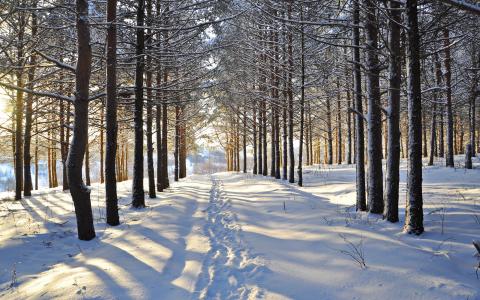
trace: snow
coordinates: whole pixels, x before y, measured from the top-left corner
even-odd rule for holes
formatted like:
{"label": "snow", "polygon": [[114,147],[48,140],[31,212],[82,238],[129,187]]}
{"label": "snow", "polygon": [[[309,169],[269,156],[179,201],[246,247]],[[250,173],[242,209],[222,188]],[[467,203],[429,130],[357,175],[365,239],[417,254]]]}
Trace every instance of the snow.
{"label": "snow", "polygon": [[[424,167],[425,233],[418,237],[402,233],[402,223],[392,224],[382,220],[380,216],[355,212],[355,166],[306,167],[303,188],[267,177],[236,173],[219,173],[212,175],[191,175],[154,199],[147,199],[148,207],[142,210],[130,209],[131,181],[119,183],[121,225],[116,227],[105,226],[103,185],[92,186],[92,205],[94,209],[97,238],[89,242],[77,240],[73,208],[69,194],[58,189],[41,190],[20,202],[14,202],[9,194],[0,194],[0,299],[153,299],[463,299],[480,299],[480,283],[475,274],[475,267],[478,263],[471,241],[479,238],[480,224],[480,164],[477,158],[474,170],[448,169],[438,166]],[[405,183],[406,166],[402,164],[400,204],[400,218],[404,217]]]}

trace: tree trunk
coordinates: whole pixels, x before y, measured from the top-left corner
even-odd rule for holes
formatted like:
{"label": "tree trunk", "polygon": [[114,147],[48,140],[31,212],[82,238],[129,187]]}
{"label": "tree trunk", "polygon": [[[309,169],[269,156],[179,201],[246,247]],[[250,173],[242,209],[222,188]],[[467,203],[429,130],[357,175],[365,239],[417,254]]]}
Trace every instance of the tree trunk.
{"label": "tree trunk", "polygon": [[253,138],[252,136],[253,142],[253,169],[252,173],[254,174],[258,174],[257,145],[257,119],[256,115],[257,111],[256,109],[257,105],[255,100],[253,103],[253,114],[252,119],[253,125],[252,123],[253,131]]}
{"label": "tree trunk", "polygon": [[408,46],[407,48],[408,62],[407,70],[408,74],[408,107],[409,137],[408,151],[409,151],[408,161],[407,184],[407,194],[405,224],[405,232],[412,233],[419,235],[424,231],[423,222],[422,174],[422,115],[421,92],[421,81],[420,56],[419,52],[420,46],[418,27],[417,4],[417,0],[406,0],[406,14],[408,33]]}
{"label": "tree trunk", "polygon": [[399,221],[398,215],[399,187],[400,144],[400,129],[399,125],[400,117],[400,100],[401,78],[401,49],[400,45],[401,23],[401,16],[400,3],[395,0],[389,0],[389,29],[390,27],[389,36],[390,59],[389,68],[389,96],[388,100],[389,110],[389,115],[387,120],[388,126],[388,135],[387,148],[388,152],[387,159],[387,171],[386,178],[387,182],[386,191],[386,197],[385,218],[389,221],[394,223]]}
{"label": "tree trunk", "polygon": [[[300,107],[300,128],[299,149],[298,174],[298,185],[303,187],[303,172],[302,168],[303,160],[303,142],[304,120],[304,114],[305,92],[305,39],[304,26],[302,22],[301,26],[301,84]],[[303,21],[303,8],[301,5],[300,10],[300,15],[301,21]]]}
{"label": "tree trunk", "polygon": [[332,125],[331,108],[330,97],[326,97],[326,106],[327,130],[327,143],[328,141],[327,148],[327,162],[329,165],[333,164],[333,134]]}
{"label": "tree trunk", "polygon": [[365,0],[364,4],[366,11],[365,15],[366,51],[367,87],[368,111],[368,188],[368,207],[370,212],[378,214],[383,213],[384,209],[383,192],[382,148],[381,98],[379,84],[380,65],[378,57],[378,46],[377,9],[375,3],[371,0]]}
{"label": "tree trunk", "polygon": [[77,34],[77,49],[76,86],[74,107],[75,111],[74,117],[73,136],[67,162],[68,168],[68,178],[70,185],[70,191],[74,204],[77,222],[78,236],[80,240],[90,240],[96,237],[94,228],[90,197],[90,189],[83,183],[82,176],[82,166],[85,153],[85,149],[88,141],[88,105],[92,55],[90,43],[90,32],[88,18],[88,0],[76,0],[76,8],[77,16],[76,20]]}
{"label": "tree trunk", "polygon": [[109,225],[114,226],[119,225],[117,189],[116,172],[117,167],[116,163],[117,149],[117,133],[118,129],[117,118],[117,89],[116,91],[117,79],[116,71],[117,63],[117,56],[116,52],[117,46],[116,20],[117,0],[107,0],[107,21],[108,25],[107,32],[107,57],[106,78],[107,82],[106,87],[106,142],[105,165],[106,218]]}
{"label": "tree trunk", "polygon": [[246,173],[247,171],[247,145],[246,141],[247,137],[247,122],[246,101],[244,102],[243,121],[243,135],[242,139],[243,143],[243,173]]}
{"label": "tree trunk", "polygon": [[[153,75],[152,71],[153,67],[150,53],[147,53],[146,57],[146,71],[147,105],[147,115],[146,126],[147,148],[147,168],[148,178],[149,194],[149,198],[156,198],[155,177],[154,169],[153,152],[154,151],[153,146],[153,98],[152,88],[153,80]],[[146,20],[147,29],[146,40],[146,51],[151,53],[152,49],[152,41],[153,37],[151,27],[153,21],[152,16],[152,0],[146,0],[146,9],[147,13]]]}
{"label": "tree trunk", "polygon": [[144,180],[144,166],[143,143],[143,87],[144,83],[143,80],[145,64],[144,59],[145,43],[144,34],[145,4],[145,0],[137,0],[137,12],[136,47],[136,61],[135,84],[135,97],[134,120],[134,126],[135,136],[133,176],[132,197],[132,206],[136,208],[141,208],[145,207],[145,199],[143,182]]}
{"label": "tree trunk", "polygon": [[447,103],[446,101],[447,117],[447,143],[446,166],[449,167],[454,167],[454,124],[452,106],[452,101],[451,78],[451,66],[450,47],[449,30],[445,28],[443,32],[445,51],[445,58],[444,62],[445,66],[445,74],[444,72],[446,87],[446,95]]}
{"label": "tree trunk", "polygon": [[[24,94],[22,90],[16,90],[15,119],[15,151],[14,157],[15,179],[15,200],[19,200],[22,198],[23,180],[23,131],[23,120],[24,100],[23,98]],[[24,35],[26,22],[24,13],[20,11],[17,38],[17,62],[18,62],[16,74],[17,85],[20,89],[24,87],[23,75],[24,55]]]}
{"label": "tree trunk", "polygon": [[359,0],[353,0],[353,21],[354,25],[353,32],[353,43],[354,47],[353,51],[354,69],[354,101],[356,113],[355,117],[356,121],[356,126],[355,131],[356,135],[355,144],[356,179],[356,211],[364,211],[368,208],[366,207],[365,186],[365,165],[364,154],[365,156],[364,147],[364,122],[363,115],[362,90],[360,62],[360,32],[359,28],[360,20],[360,15]]}
{"label": "tree trunk", "polygon": [[340,84],[338,77],[336,81],[337,89],[337,145],[338,143],[337,152],[337,164],[342,164],[342,132],[341,105]]}
{"label": "tree trunk", "polygon": [[[428,165],[433,165],[437,140],[437,133],[436,135],[437,127],[436,129],[437,105],[439,92],[435,91],[433,95],[433,108],[431,126],[430,154],[429,161]],[[440,88],[441,82],[441,75],[442,77],[441,69],[441,65],[438,58],[438,54],[436,53],[434,54],[435,74],[435,78],[436,86]],[[443,125],[442,128],[443,130]],[[443,144],[443,139],[442,142]]]}
{"label": "tree trunk", "polygon": [[179,119],[180,109],[178,105],[175,108],[175,136],[174,157],[174,181],[178,181],[179,179],[179,148],[180,138],[179,133],[180,135],[179,128]]}
{"label": "tree trunk", "polygon": [[[31,196],[31,191],[33,188],[31,172],[31,140],[32,126],[33,104],[33,94],[29,93],[26,100],[25,121],[24,148],[24,155],[23,159],[24,171],[24,196]],[[30,60],[30,68],[28,71],[28,82],[27,87],[30,91],[34,89],[35,70],[36,61],[36,57],[34,53],[31,53]],[[31,34],[32,38],[35,38],[37,34],[37,16],[35,11],[32,12],[31,29]],[[36,4],[32,3],[33,8],[36,8]],[[64,114],[63,110],[61,110],[60,114]]]}

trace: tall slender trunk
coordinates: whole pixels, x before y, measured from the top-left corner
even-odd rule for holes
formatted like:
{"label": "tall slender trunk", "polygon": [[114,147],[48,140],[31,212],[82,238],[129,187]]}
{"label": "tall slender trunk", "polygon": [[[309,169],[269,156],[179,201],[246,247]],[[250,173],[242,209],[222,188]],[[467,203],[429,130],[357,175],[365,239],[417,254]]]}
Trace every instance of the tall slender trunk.
{"label": "tall slender trunk", "polygon": [[383,189],[382,151],[382,143],[381,98],[379,82],[380,65],[378,57],[378,40],[377,15],[377,10],[375,2],[371,0],[364,0],[365,11],[365,26],[366,40],[365,44],[366,50],[367,88],[368,110],[368,188],[368,207],[370,212],[379,214],[384,212]]}
{"label": "tall slender trunk", "polygon": [[268,163],[267,158],[268,160],[267,151],[267,115],[266,102],[267,101],[263,100],[263,110],[262,108],[263,116],[262,118],[263,122],[262,127],[263,131],[262,137],[263,139],[262,143],[263,149],[263,175],[266,176],[268,175]]}
{"label": "tall slender trunk", "polygon": [[147,29],[146,38],[146,73],[147,109],[146,113],[147,115],[146,126],[147,148],[147,168],[149,192],[149,198],[156,198],[155,177],[154,169],[153,152],[153,94],[152,90],[153,82],[153,68],[151,55],[153,39],[151,27],[153,21],[152,16],[152,0],[146,0],[146,9],[147,13],[146,20]]}
{"label": "tall slender trunk", "polygon": [[100,118],[100,146],[99,144],[100,150],[100,154],[99,152],[100,158],[100,183],[102,183],[103,184],[105,180],[104,175],[104,107],[103,103],[101,103]]}
{"label": "tall slender trunk", "polygon": [[143,90],[144,80],[143,80],[145,65],[145,59],[144,55],[145,49],[144,25],[145,13],[145,0],[137,0],[137,12],[136,47],[136,60],[135,83],[135,97],[134,120],[135,143],[134,150],[133,182],[132,191],[132,206],[136,208],[141,208],[145,207],[144,183],[144,165],[143,142]]}
{"label": "tall slender trunk", "polygon": [[243,135],[242,139],[243,143],[243,173],[246,173],[247,171],[247,145],[246,141],[247,137],[247,120],[246,101],[244,102],[243,121]]}
{"label": "tall slender trunk", "polygon": [[333,164],[333,134],[332,125],[331,108],[330,97],[326,97],[326,115],[327,121],[326,119],[327,131],[327,162],[329,165]]}
{"label": "tall slender trunk", "polygon": [[445,50],[445,58],[444,62],[445,66],[445,72],[444,72],[446,88],[446,95],[447,125],[447,142],[446,165],[448,167],[454,167],[454,125],[452,103],[451,75],[451,67],[450,44],[449,31],[446,27],[443,31],[444,44]]}
{"label": "tall slender trunk", "polygon": [[[161,181],[164,189],[169,188],[168,167],[168,111],[167,94],[168,93],[164,92],[162,102],[162,145],[161,143],[162,151],[161,158],[162,162],[160,176],[161,174]],[[163,36],[164,37],[163,46],[167,52],[168,48],[168,31],[164,31]],[[169,74],[168,69],[164,67],[163,76],[163,83],[167,85]],[[166,6],[164,10],[164,14],[169,14],[169,2],[165,2]],[[166,28],[169,24],[168,16],[165,16],[165,24]]]}
{"label": "tall slender trunk", "polygon": [[[253,114],[252,119],[253,137],[252,136],[253,143],[253,169],[252,173],[254,174],[258,174],[258,168],[257,149],[257,121],[256,116],[257,112],[256,108],[257,108],[256,102],[254,99],[253,106]],[[255,87],[252,88],[255,89]]]}
{"label": "tall slender trunk", "polygon": [[[352,164],[352,122],[351,113],[347,111],[347,150],[346,159],[348,165]],[[347,77],[346,75],[347,82],[346,84],[347,90],[346,94],[347,98],[347,103],[348,109],[353,108],[352,103],[350,91],[350,86],[348,83],[349,77],[347,71]]]}
{"label": "tall slender trunk", "polygon": [[[302,168],[303,162],[303,146],[304,124],[304,114],[305,92],[305,37],[304,26],[302,22],[301,27],[301,84],[300,107],[300,128],[299,149],[298,174],[298,185],[303,187],[303,172]],[[301,4],[300,11],[300,18],[303,22],[303,7]]]}
{"label": "tall slender trunk", "polygon": [[116,20],[117,0],[107,0],[107,21],[108,25],[107,32],[107,45],[106,54],[107,58],[106,75],[107,82],[106,89],[106,142],[105,165],[105,178],[106,214],[107,224],[114,226],[119,225],[117,189],[116,172],[117,164],[116,166],[117,146],[117,133],[118,129],[117,118],[117,92],[116,88],[117,82],[116,70],[117,64],[117,56],[116,52],[117,46],[117,31],[115,22]]}
{"label": "tall slender trunk", "polygon": [[337,89],[337,145],[338,143],[337,152],[337,164],[342,164],[342,152],[343,154],[342,147],[342,129],[341,108],[341,102],[340,87],[340,83],[338,77],[336,81]]}
{"label": "tall slender trunk", "polygon": [[74,204],[77,222],[78,236],[80,240],[90,240],[96,237],[94,228],[90,197],[90,189],[83,184],[82,175],[82,166],[86,147],[88,140],[88,110],[89,88],[91,69],[92,52],[90,42],[90,34],[88,12],[88,0],[76,0],[76,5],[77,49],[76,88],[74,106],[75,112],[74,117],[73,136],[67,162],[68,168],[68,178],[70,185],[70,191]]}
{"label": "tall slender trunk", "polygon": [[419,53],[420,45],[418,27],[417,4],[417,0],[406,0],[406,14],[408,33],[408,49],[407,47],[408,63],[407,69],[408,75],[408,104],[409,142],[408,149],[409,153],[408,162],[409,167],[407,174],[407,194],[405,224],[405,232],[412,233],[419,235],[424,231],[423,222],[422,174],[422,115],[421,92],[421,80],[420,57]]}
{"label": "tall slender trunk", "polygon": [[[31,196],[31,191],[33,188],[31,172],[31,145],[32,127],[33,105],[33,94],[29,93],[26,100],[25,119],[24,147],[24,155],[23,159],[24,171],[24,182],[23,186],[24,190],[24,196]],[[30,60],[30,67],[28,71],[28,81],[27,88],[33,91],[34,87],[35,71],[36,59],[36,55],[33,53],[31,53]],[[31,34],[32,38],[35,38],[37,34],[37,16],[34,10],[31,17]],[[32,2],[32,7],[36,9],[36,4]],[[63,114],[63,110],[59,113]]]}
{"label": "tall slender trunk", "polygon": [[353,32],[353,54],[354,68],[353,66],[354,74],[354,104],[356,112],[355,118],[356,122],[355,133],[356,133],[355,144],[356,181],[356,211],[364,211],[367,209],[366,204],[365,178],[364,137],[364,122],[363,115],[362,90],[360,62],[360,32],[359,28],[360,22],[360,15],[359,0],[353,0],[353,21],[354,25]]}
{"label": "tall slender trunk", "polygon": [[[435,91],[433,95],[433,108],[431,125],[430,154],[429,161],[428,165],[433,165],[436,146],[436,142],[437,138],[436,134],[437,128],[436,129],[437,105],[439,92]],[[434,54],[435,74],[435,78],[436,86],[440,88],[441,82],[441,78],[442,74],[440,61],[439,61],[437,52]],[[442,142],[443,144],[443,139]]]}
{"label": "tall slender trunk", "polygon": [[[157,179],[156,183],[158,192],[163,192],[163,187],[161,174],[162,166],[162,143],[161,122],[162,122],[161,118],[162,112],[161,108],[161,104],[157,104],[156,107],[156,114],[155,118],[156,124],[156,132],[157,154]],[[157,74],[157,88],[158,86],[159,88],[160,84],[161,73]],[[159,92],[157,92],[157,101],[161,100],[160,99]]]}
{"label": "tall slender trunk", "polygon": [[400,3],[395,0],[390,0],[389,2],[389,46],[390,50],[389,77],[389,96],[388,101],[389,109],[389,113],[387,121],[388,126],[387,157],[387,171],[386,178],[387,182],[386,189],[386,198],[384,215],[387,220],[391,222],[398,222],[399,181],[400,177],[399,171],[400,167],[400,109],[401,69],[401,24],[401,16]]}
{"label": "tall slender trunk", "polygon": [[[23,180],[23,128],[24,94],[22,90],[16,90],[15,115],[15,148],[14,157],[15,179],[15,200],[19,200],[22,198]],[[23,73],[24,65],[24,37],[26,21],[25,14],[26,13],[20,12],[18,21],[17,48],[17,64],[18,62],[16,73],[17,86],[20,88],[24,87]]]}
{"label": "tall slender trunk", "polygon": [[263,111],[261,103],[261,100],[256,100],[260,102],[258,116],[258,149],[257,153],[258,157],[258,174],[262,175],[263,173]]}
{"label": "tall slender trunk", "polygon": [[[287,73],[288,79],[287,78],[288,100],[288,140],[289,162],[289,182],[294,184],[295,180],[295,164],[294,141],[294,116],[293,93],[293,73],[294,69],[293,52],[293,36],[292,29],[288,27],[287,35],[288,69]],[[288,1],[288,7],[287,12],[289,21],[291,19],[292,11],[292,1]]]}
{"label": "tall slender trunk", "polygon": [[35,124],[35,141],[34,160],[34,166],[35,164],[34,171],[34,180],[35,184],[34,189],[37,190],[38,190],[39,186],[38,185],[39,173],[38,166],[39,156],[38,158],[39,153],[38,132],[38,119],[36,119]]}
{"label": "tall slender trunk", "polygon": [[287,107],[288,91],[287,84],[288,80],[287,79],[288,75],[285,71],[284,80],[283,100],[282,111],[283,137],[283,141],[282,152],[283,150],[282,169],[283,169],[282,176],[283,180],[287,180],[288,178],[288,137],[287,114]]}
{"label": "tall slender trunk", "polygon": [[445,105],[441,105],[440,112],[440,119],[439,138],[439,146],[438,144],[439,150],[439,157],[443,158],[445,155],[445,150],[444,131],[444,121]]}
{"label": "tall slender trunk", "polygon": [[187,174],[186,173],[186,157],[187,153],[186,148],[187,150],[186,137],[186,127],[185,110],[185,106],[182,106],[180,112],[180,131],[179,158],[179,178],[185,178]]}
{"label": "tall slender trunk", "polygon": [[180,113],[180,109],[178,105],[176,105],[175,108],[175,135],[174,156],[174,181],[178,181],[179,179],[179,155],[180,131],[179,127],[180,119],[179,121]]}
{"label": "tall slender trunk", "polygon": [[[479,78],[478,71],[475,71],[472,80],[470,92],[469,107],[470,112],[469,125],[469,142],[471,146],[471,156],[474,157],[476,156],[476,121],[477,123],[476,114],[477,107],[476,104],[476,100],[478,93],[479,95],[478,88],[478,84]],[[480,66],[480,53],[475,48],[472,59],[474,67],[479,68]],[[478,55],[478,57],[475,56]]]}

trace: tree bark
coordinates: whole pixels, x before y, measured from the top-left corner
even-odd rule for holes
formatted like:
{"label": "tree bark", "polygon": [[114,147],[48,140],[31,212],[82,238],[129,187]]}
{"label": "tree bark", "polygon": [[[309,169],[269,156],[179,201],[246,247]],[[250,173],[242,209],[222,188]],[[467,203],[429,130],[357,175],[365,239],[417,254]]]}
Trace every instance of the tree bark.
{"label": "tree bark", "polygon": [[417,0],[406,0],[406,13],[407,25],[408,45],[407,49],[408,61],[407,70],[408,74],[408,108],[409,138],[408,150],[409,152],[408,160],[407,185],[407,194],[405,224],[404,228],[406,232],[418,235],[424,231],[423,222],[423,207],[422,184],[422,114],[421,91],[421,81],[420,56],[419,52],[420,46],[418,27],[417,4]]}
{"label": "tree bark", "polygon": [[137,0],[137,12],[136,47],[136,61],[135,84],[135,97],[134,120],[134,128],[135,136],[133,176],[132,197],[132,206],[136,208],[141,208],[145,207],[145,202],[144,187],[143,183],[144,179],[144,166],[143,143],[143,88],[144,82],[143,78],[145,65],[144,51],[145,51],[144,25],[145,13],[145,0]]}
{"label": "tree bark", "polygon": [[364,126],[363,111],[361,74],[360,63],[360,32],[359,28],[360,22],[360,15],[359,0],[353,0],[353,21],[354,25],[353,32],[353,43],[354,47],[353,51],[354,69],[354,103],[357,114],[355,115],[356,125],[355,131],[356,135],[355,144],[356,179],[356,211],[366,211],[367,207],[366,207],[365,174],[364,147]]}
{"label": "tree bark", "polygon": [[368,189],[368,207],[370,212],[378,214],[383,213],[384,209],[383,192],[382,148],[382,141],[381,102],[379,82],[380,65],[378,57],[378,43],[377,12],[376,4],[371,0],[365,0],[364,5],[366,10],[365,21],[366,44],[365,42],[366,52],[367,86],[368,112]]}
{"label": "tree bark", "polygon": [[[304,26],[302,22],[301,27],[301,84],[300,107],[300,128],[299,149],[298,174],[298,185],[303,187],[303,172],[302,168],[303,162],[303,152],[304,118],[304,114],[305,92],[305,37]],[[300,18],[303,22],[303,7],[301,4],[300,9]]]}
{"label": "tree bark", "polygon": [[147,13],[146,20],[147,29],[146,40],[146,77],[147,99],[147,117],[146,124],[147,146],[147,168],[149,192],[149,198],[156,198],[155,175],[154,171],[153,150],[154,152],[153,143],[153,94],[152,92],[153,76],[152,70],[153,68],[151,56],[152,46],[152,42],[153,37],[151,27],[153,21],[152,16],[152,0],[146,0],[146,9]]}
{"label": "tree bark", "polygon": [[[22,198],[23,180],[23,140],[23,129],[24,93],[21,89],[16,91],[15,114],[15,148],[14,157],[15,179],[15,200],[19,200]],[[17,86],[22,89],[24,85],[23,75],[24,61],[24,38],[26,18],[24,13],[20,12],[18,19],[17,50],[17,67],[16,74]]]}
{"label": "tree bark", "polygon": [[[31,143],[32,127],[33,105],[33,94],[29,93],[26,100],[25,119],[24,149],[24,163],[24,181],[23,185],[24,191],[24,196],[31,196],[31,191],[33,188],[31,172]],[[28,82],[27,87],[30,91],[34,89],[35,70],[36,60],[36,55],[33,53],[31,53],[30,60],[30,68],[28,71]],[[31,17],[31,34],[32,38],[35,38],[37,34],[37,16],[34,10]],[[36,4],[34,3],[31,5],[36,9]],[[61,110],[60,114],[64,114],[63,110]]]}
{"label": "tree bark", "polygon": [[107,82],[106,89],[107,94],[106,99],[106,142],[105,165],[106,218],[109,225],[114,226],[119,225],[117,189],[116,173],[117,139],[118,126],[117,121],[117,88],[116,90],[117,80],[116,70],[117,64],[117,56],[116,52],[117,46],[117,33],[116,24],[117,0],[107,0],[107,51],[106,56],[107,61],[106,72],[106,78]]}
{"label": "tree bark", "polygon": [[90,240],[96,237],[94,228],[90,197],[90,189],[83,183],[82,176],[82,166],[86,147],[88,140],[88,103],[92,53],[90,43],[90,33],[88,17],[88,0],[76,0],[76,9],[77,15],[76,19],[77,35],[77,65],[75,74],[76,82],[76,88],[74,106],[75,112],[74,117],[73,136],[67,160],[68,170],[68,178],[70,185],[70,191],[74,204],[77,222],[78,236],[80,240]]}
{"label": "tree bark", "polygon": [[445,50],[445,58],[444,62],[445,66],[445,70],[444,77],[445,75],[446,93],[447,125],[447,142],[446,165],[448,167],[454,167],[454,125],[452,103],[451,77],[451,65],[450,46],[449,31],[447,28],[443,30],[443,34]]}
{"label": "tree bark", "polygon": [[399,189],[400,143],[400,129],[399,125],[400,117],[400,104],[401,74],[401,48],[400,44],[401,24],[401,16],[400,3],[395,0],[390,0],[389,3],[389,46],[390,50],[389,77],[389,96],[388,101],[389,109],[389,113],[387,121],[388,125],[387,158],[387,171],[386,178],[387,182],[386,191],[386,199],[384,215],[387,220],[394,223],[399,221],[398,214]]}

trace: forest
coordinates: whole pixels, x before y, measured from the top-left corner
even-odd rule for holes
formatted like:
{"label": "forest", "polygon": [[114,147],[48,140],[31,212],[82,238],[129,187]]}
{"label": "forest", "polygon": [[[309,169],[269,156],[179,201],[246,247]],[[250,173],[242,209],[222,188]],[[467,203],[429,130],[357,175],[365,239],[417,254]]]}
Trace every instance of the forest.
{"label": "forest", "polygon": [[470,0],[0,0],[0,299],[480,299],[480,104],[480,1]]}

